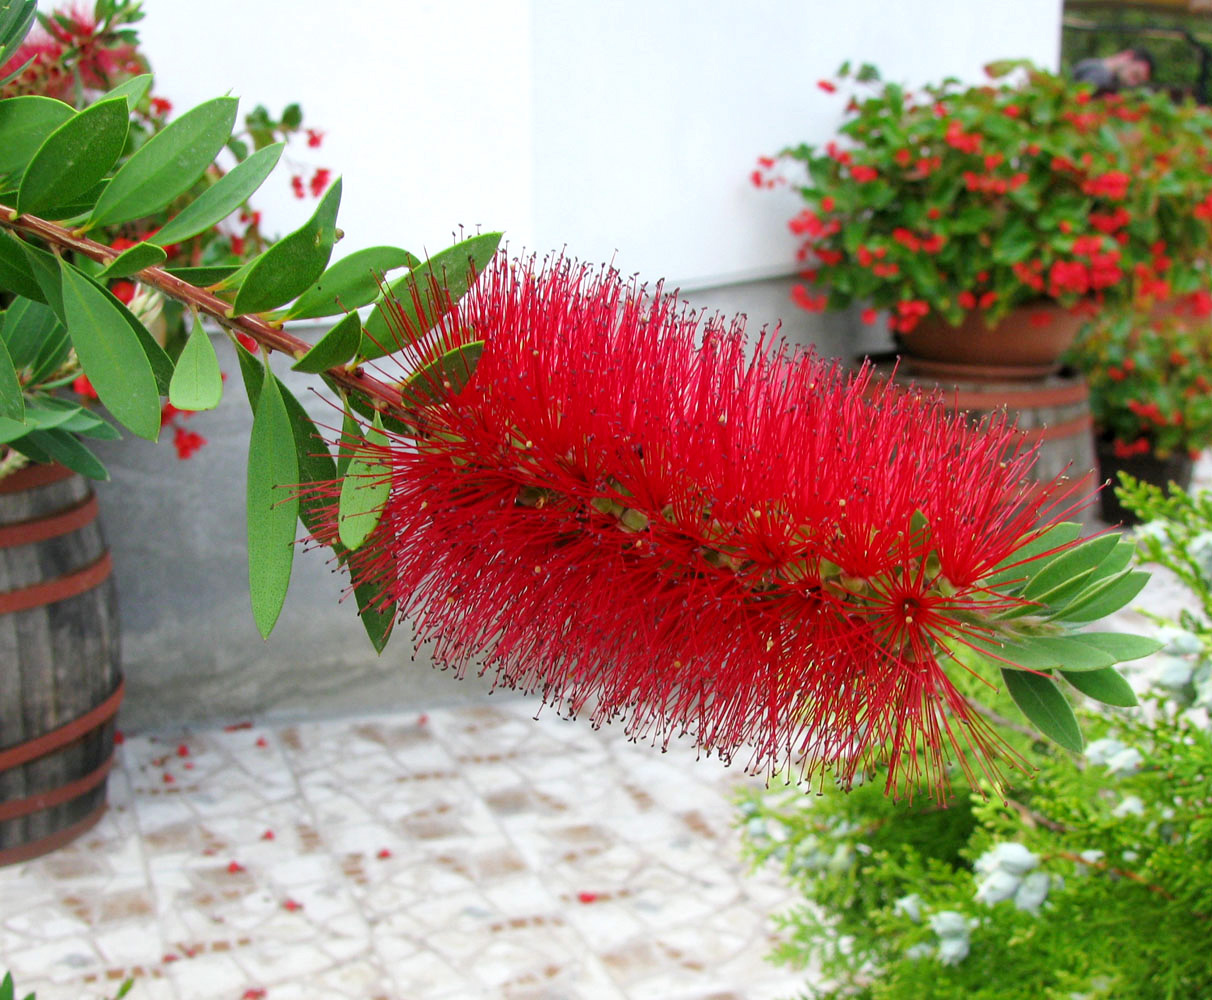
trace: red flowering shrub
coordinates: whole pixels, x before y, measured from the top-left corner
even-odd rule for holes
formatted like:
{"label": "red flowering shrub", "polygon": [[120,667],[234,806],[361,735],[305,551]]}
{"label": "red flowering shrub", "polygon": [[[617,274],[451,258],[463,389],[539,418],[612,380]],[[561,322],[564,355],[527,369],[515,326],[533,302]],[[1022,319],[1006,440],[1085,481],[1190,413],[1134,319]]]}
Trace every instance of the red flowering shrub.
{"label": "red flowering shrub", "polygon": [[[941,399],[913,395],[764,341],[750,358],[740,322],[698,321],[671,299],[559,260],[536,272],[526,263],[491,268],[428,339],[398,310],[398,336],[415,366],[445,373],[412,396],[425,404],[373,459],[392,473],[379,527],[349,559],[354,585],[379,595],[369,604],[408,616],[440,661],[461,672],[480,659],[507,685],[535,692],[573,714],[586,710],[596,723],[625,717],[630,733],[663,743],[683,731],[727,759],[748,745],[755,772],[789,766],[809,779],[829,767],[845,783],[876,757],[886,762],[890,789],[920,775],[941,788],[948,756],[995,773],[998,737],[947,678],[957,667],[950,651],[998,637],[997,615],[1023,610],[1024,600],[992,582],[1041,518],[1073,503],[1065,482],[1034,493],[1022,481],[1034,459],[1003,420],[976,431],[948,414]],[[318,538],[330,545],[339,531],[335,506]],[[479,351],[483,353],[470,381],[459,351]]]}
{"label": "red flowering shrub", "polygon": [[[1083,299],[1099,303],[1151,302],[1193,294],[1209,282],[1206,264],[1212,230],[1212,111],[1173,105],[1165,95],[1121,95],[1092,100],[1087,89],[1021,62],[990,66],[992,84],[967,88],[952,80],[912,94],[864,66],[854,81],[876,87],[866,98],[839,93],[848,103],[838,139],[819,147],[805,144],[782,151],[783,159],[801,164],[808,176],[799,189],[808,205],[790,224],[804,240],[799,259],[811,256],[821,264],[795,301],[815,308],[823,294],[830,309],[858,303],[887,309],[891,328],[908,333],[920,320],[897,309],[904,302],[922,303],[955,325],[975,308],[992,324],[1016,306],[1048,298],[1070,307]],[[756,183],[768,187],[775,176],[770,167],[759,167]],[[850,82],[845,66],[838,81]],[[1016,83],[1003,79],[1017,69]]]}
{"label": "red flowering shrub", "polygon": [[1176,315],[1127,313],[1102,317],[1084,330],[1068,356],[1068,362],[1085,374],[1090,390],[1090,404],[1098,435],[1110,443],[1120,458],[1150,452],[1162,459],[1175,452],[1196,457],[1212,443],[1212,340],[1209,336],[1209,325],[1212,321],[1212,298],[1205,293]]}

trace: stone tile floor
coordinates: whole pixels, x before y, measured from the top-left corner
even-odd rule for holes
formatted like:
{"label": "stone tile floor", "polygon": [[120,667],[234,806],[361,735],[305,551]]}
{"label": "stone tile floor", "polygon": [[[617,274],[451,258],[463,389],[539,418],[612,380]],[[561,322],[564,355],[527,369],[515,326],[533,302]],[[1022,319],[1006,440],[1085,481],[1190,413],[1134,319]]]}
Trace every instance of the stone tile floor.
{"label": "stone tile floor", "polygon": [[740,858],[730,799],[742,775],[683,746],[665,753],[545,712],[535,721],[533,701],[492,700],[483,706],[392,716],[138,736],[125,739],[110,781],[110,810],[95,830],[53,855],[0,870],[0,969],[11,968],[20,996],[36,989],[38,1000],[98,1000],[112,996],[127,975],[137,979],[130,1000],[306,1000],[329,997],[356,1000],[764,1000],[798,995],[806,975],[770,965],[771,915],[795,901],[772,873],[749,874]]}

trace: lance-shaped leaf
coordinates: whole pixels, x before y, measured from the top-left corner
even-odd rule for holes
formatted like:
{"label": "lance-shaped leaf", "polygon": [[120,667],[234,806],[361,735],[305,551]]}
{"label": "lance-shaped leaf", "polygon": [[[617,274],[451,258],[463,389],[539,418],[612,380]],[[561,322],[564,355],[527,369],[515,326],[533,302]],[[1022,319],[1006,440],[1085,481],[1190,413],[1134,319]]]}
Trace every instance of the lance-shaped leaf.
{"label": "lance-shaped leaf", "polygon": [[19,176],[48,135],[76,113],[67,103],[41,96],[29,95],[15,97],[0,101],[0,175],[8,174]]}
{"label": "lance-shaped leaf", "polygon": [[154,372],[142,345],[113,298],[68,264],[61,265],[63,304],[67,326],[82,366],[99,397],[116,419],[137,435],[153,441],[159,436],[161,408],[158,389]]}
{"label": "lance-shaped leaf", "polygon": [[441,401],[462,389],[472,376],[483,352],[484,341],[475,341],[451,349],[409,377],[401,387],[402,403],[406,406],[420,406]]}
{"label": "lance-shaped leaf", "polygon": [[298,466],[291,423],[276,379],[268,372],[259,391],[249,446],[247,478],[247,538],[250,590],[254,620],[263,638],[268,638],[280,614],[288,587],[293,563],[295,532],[299,501],[292,488],[298,483]]}
{"label": "lance-shaped leaf", "polygon": [[23,176],[18,192],[16,209],[22,214],[37,214],[44,209],[65,204],[97,185],[121,155],[127,138],[129,119],[125,97],[116,97],[95,104],[73,116],[48,135],[32,158]]}
{"label": "lance-shaped leaf", "polygon": [[999,565],[996,572],[988,578],[988,583],[997,586],[1016,580],[1028,580],[1048,565],[1048,560],[1033,558],[1048,551],[1073,542],[1081,535],[1082,526],[1074,522],[1062,522],[1052,526],[1031,541],[1021,546]]}
{"label": "lance-shaped leaf", "polygon": [[25,419],[25,407],[21,387],[13,360],[3,340],[0,338],[0,416],[19,422]]}
{"label": "lance-shaped leaf", "polygon": [[25,454],[27,446],[35,448],[55,461],[88,478],[105,481],[109,479],[108,471],[93,452],[80,442],[74,434],[61,428],[56,428],[51,430],[33,431],[25,438],[13,443],[13,447]]}
{"label": "lance-shaped leaf", "polygon": [[32,301],[26,298],[16,298],[3,315],[3,320],[0,324],[0,338],[4,341],[15,367],[20,370],[33,364],[41,347],[59,321],[50,308],[43,303]]}
{"label": "lance-shaped leaf", "polygon": [[339,498],[338,521],[340,542],[349,550],[355,550],[362,545],[380,521],[384,505],[390,492],[391,480],[391,468],[388,458],[388,439],[380,426],[372,426],[366,435],[365,443],[356,450],[345,473]]}
{"label": "lance-shaped leaf", "polygon": [[100,279],[110,279],[128,277],[148,267],[156,266],[164,262],[167,256],[165,250],[156,244],[141,242],[126,249],[96,276]]}
{"label": "lance-shaped leaf", "polygon": [[1023,713],[1039,731],[1066,749],[1076,752],[1082,751],[1083,741],[1079,724],[1064,695],[1050,677],[1040,674],[1005,669],[1001,672],[1009,694]]}
{"label": "lance-shaped leaf", "polygon": [[360,318],[356,312],[351,312],[333,327],[300,359],[292,366],[294,370],[316,374],[349,361],[355,354],[361,340],[361,325]]}
{"label": "lance-shaped leaf", "polygon": [[196,287],[208,287],[216,284],[230,277],[240,270],[240,265],[216,265],[209,266],[171,268],[167,269],[168,273]]}
{"label": "lance-shaped leaf", "polygon": [[414,255],[400,248],[381,246],[358,251],[330,266],[312,287],[303,293],[285,313],[285,319],[299,319],[329,316],[356,309],[373,301],[381,291],[380,282],[386,273],[404,267],[413,268],[421,263]]}
{"label": "lance-shaped leaf", "polygon": [[[37,14],[36,0],[7,0],[0,8],[0,66],[5,65],[17,47],[27,34]],[[10,75],[0,78],[1,86],[23,69],[22,65]],[[6,982],[12,983],[6,975]],[[6,1000],[1,995],[0,1000]]]}
{"label": "lance-shaped leaf", "polygon": [[354,586],[355,599],[358,605],[360,617],[369,639],[377,653],[382,653],[390,638],[395,624],[397,607],[394,602],[381,607],[374,602],[380,595],[380,588],[372,583],[364,582]]}
{"label": "lance-shaped leaf", "polygon": [[24,251],[22,242],[0,230],[0,287],[26,298],[45,303],[46,297],[33,271],[32,266]]}
{"label": "lance-shaped leaf", "polygon": [[1139,702],[1129,683],[1113,668],[1108,667],[1098,671],[1082,672],[1062,675],[1072,686],[1089,697],[1105,704],[1118,707],[1135,707]]}
{"label": "lance-shaped leaf", "polygon": [[107,99],[120,96],[126,99],[129,111],[133,111],[147,95],[153,82],[153,74],[143,74],[124,81],[104,94],[101,99]]}
{"label": "lance-shaped leaf", "polygon": [[[359,355],[367,359],[374,359],[393,352],[403,345],[395,342],[397,337],[411,331],[418,335],[432,328],[467,291],[495,254],[501,239],[501,233],[487,233],[464,241],[441,252],[391,284],[368,318]],[[402,317],[389,316],[396,307],[402,311]],[[395,299],[395,305],[389,304],[389,299]]]}
{"label": "lance-shaped leaf", "polygon": [[[157,232],[156,239],[163,245],[176,243],[206,231],[236,211],[263,182],[277,163],[284,147],[284,143],[276,143],[259,151],[236,166],[200,195]],[[223,275],[207,283],[220,280]]]}
{"label": "lance-shaped leaf", "polygon": [[328,263],[336,236],[336,220],[341,194],[341,182],[339,178],[325,194],[311,219],[302,227],[272,246],[257,258],[239,286],[231,312],[233,316],[267,311],[288,302],[308,289],[323,273]]}
{"label": "lance-shaped leaf", "polygon": [[1053,616],[1061,620],[1078,623],[1096,621],[1118,610],[1138,595],[1149,579],[1149,573],[1142,571],[1126,571],[1120,574],[1092,584],[1087,591],[1081,593],[1065,608]]}
{"label": "lance-shaped leaf", "polygon": [[[299,470],[299,481],[301,485],[332,482],[336,475],[335,463],[323,437],[302,405],[286,387],[279,384],[292,429]],[[331,502],[327,497],[304,495],[300,503],[300,519],[310,532],[318,532],[324,525],[324,512]]]}
{"label": "lance-shaped leaf", "polygon": [[97,202],[86,228],[123,223],[157,212],[193,186],[225,144],[236,118],[238,99],[222,96],[195,107],[154,135],[119,168]]}
{"label": "lance-shaped leaf", "polygon": [[216,352],[208,334],[203,328],[199,317],[195,315],[191,332],[177,361],[169,386],[169,399],[173,406],[184,411],[201,411],[215,408],[221,400],[223,386],[222,375]]}

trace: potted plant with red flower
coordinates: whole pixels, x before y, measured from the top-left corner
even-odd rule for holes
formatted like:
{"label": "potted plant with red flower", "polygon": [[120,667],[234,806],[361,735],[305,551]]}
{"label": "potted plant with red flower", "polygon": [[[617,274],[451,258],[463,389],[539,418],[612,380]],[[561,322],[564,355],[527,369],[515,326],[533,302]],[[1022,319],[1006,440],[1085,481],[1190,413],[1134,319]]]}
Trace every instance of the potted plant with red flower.
{"label": "potted plant with red flower", "polygon": [[1084,329],[1065,360],[1084,375],[1088,383],[1101,477],[1112,484],[1101,492],[1104,520],[1135,524],[1134,517],[1118,501],[1114,489],[1119,471],[1127,472],[1134,478],[1161,486],[1173,481],[1184,488],[1190,485],[1193,463],[1212,442],[1212,341],[1209,337],[1208,316],[1212,314],[1212,296],[1199,292],[1191,303],[1195,311],[1105,314]]}
{"label": "potted plant with red flower", "polygon": [[[864,321],[875,323],[880,311],[907,352],[946,362],[980,361],[971,351],[989,341],[1008,351],[993,363],[1047,370],[1085,316],[1106,305],[1179,299],[1204,287],[1209,275],[1206,258],[1212,239],[1212,175],[1209,171],[1212,111],[1174,103],[1162,94],[1123,94],[1094,99],[1089,89],[1023,62],[990,64],[988,83],[970,87],[951,79],[911,92],[865,65],[853,75],[847,65],[821,87],[846,99],[845,118],[836,139],[821,146],[802,143],[760,163],[753,182],[767,186],[790,180],[808,205],[788,223],[800,237],[804,282],[794,287],[795,302],[808,310],[864,305]],[[1033,346],[1032,330],[1050,327],[1060,316],[1069,320],[1056,345]],[[1025,316],[1025,326],[1005,331],[1009,316]],[[802,167],[803,177],[790,176],[787,165]]]}

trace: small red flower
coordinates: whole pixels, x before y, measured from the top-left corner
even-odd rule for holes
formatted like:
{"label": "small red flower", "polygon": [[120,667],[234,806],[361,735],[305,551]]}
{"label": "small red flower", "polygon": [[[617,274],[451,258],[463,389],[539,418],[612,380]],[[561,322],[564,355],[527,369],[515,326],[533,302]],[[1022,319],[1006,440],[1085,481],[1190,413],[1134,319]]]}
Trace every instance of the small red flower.
{"label": "small red flower", "polygon": [[271,829],[267,829],[261,836],[260,840],[271,841],[275,839],[275,832]]}
{"label": "small red flower", "polygon": [[318,148],[321,146],[325,132],[316,129],[306,128],[307,145],[312,148]]}
{"label": "small red flower", "polygon": [[582,891],[577,894],[578,901],[583,904],[590,904],[596,902],[599,898],[598,894],[592,892]]}
{"label": "small red flower", "polygon": [[385,860],[389,859],[393,856],[391,850],[384,848],[377,851],[376,857],[381,860]]}
{"label": "small red flower", "polygon": [[246,870],[244,866],[238,862],[233,860],[228,864],[227,869],[228,873],[233,874],[237,874],[245,872]]}
{"label": "small red flower", "polygon": [[834,93],[838,90],[836,84],[826,79],[817,80],[817,87],[827,93]]}
{"label": "small red flower", "polygon": [[135,294],[135,286],[132,282],[125,280],[114,281],[110,288],[111,293],[121,302],[126,305],[129,305]]}
{"label": "small red flower", "polygon": [[202,447],[207,443],[207,439],[195,432],[178,425],[174,429],[173,445],[180,460],[187,460]]}
{"label": "small red flower", "polygon": [[870,325],[876,323],[878,316],[878,311],[873,308],[865,308],[861,314],[861,319],[864,324]]}
{"label": "small red flower", "polygon": [[165,784],[171,784],[175,783],[175,777],[171,773],[165,772],[162,776],[162,782]]}
{"label": "small red flower", "polygon": [[172,112],[173,105],[170,100],[160,97],[154,96],[150,98],[150,103],[154,113],[159,116],[163,116]]}
{"label": "small red flower", "polygon": [[247,334],[237,333],[236,338],[241,347],[251,354],[256,354],[260,350],[256,340]]}
{"label": "small red flower", "polygon": [[297,198],[301,199],[306,197],[306,192],[303,178],[299,175],[293,175],[291,179],[291,186],[294,193]]}
{"label": "small red flower", "polygon": [[282,908],[290,912],[297,912],[303,908],[303,904],[288,898],[282,902]]}
{"label": "small red flower", "polygon": [[857,183],[869,183],[875,181],[879,176],[878,170],[874,167],[860,164],[856,164],[851,167],[851,175]]}
{"label": "small red flower", "polygon": [[259,748],[268,748],[268,742],[265,737],[261,736],[255,741],[255,745]]}
{"label": "small red flower", "polygon": [[100,398],[86,375],[80,375],[72,381],[72,390],[78,395],[87,399],[96,400]]}
{"label": "small red flower", "polygon": [[313,174],[309,182],[309,186],[312,196],[318,198],[324,191],[328,185],[331,178],[331,171],[326,168],[319,168]]}
{"label": "small red flower", "polygon": [[242,1000],[263,1000],[267,995],[267,990],[263,988],[250,988],[245,990],[242,996]]}
{"label": "small red flower", "polygon": [[189,747],[183,743],[178,745],[176,752],[177,757],[188,757],[190,753]]}

